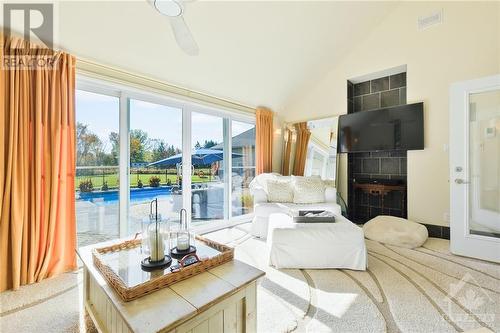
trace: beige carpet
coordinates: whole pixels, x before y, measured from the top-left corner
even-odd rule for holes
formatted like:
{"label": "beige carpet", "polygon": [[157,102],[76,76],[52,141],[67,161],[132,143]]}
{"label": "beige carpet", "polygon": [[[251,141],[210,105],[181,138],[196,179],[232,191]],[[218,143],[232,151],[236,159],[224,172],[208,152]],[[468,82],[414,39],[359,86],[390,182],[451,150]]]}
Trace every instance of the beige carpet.
{"label": "beige carpet", "polygon": [[[412,250],[388,246],[367,240],[369,252],[369,269],[365,272],[342,270],[277,270],[266,265],[265,242],[248,235],[249,224],[208,234],[210,238],[235,246],[235,258],[266,271],[266,276],[259,281],[258,298],[258,332],[460,332],[483,327],[500,333],[500,265],[456,256],[449,253],[449,241],[431,238],[420,248]],[[91,324],[85,321],[81,311],[81,274],[77,272],[65,275],[23,288],[16,292],[5,292],[0,294],[0,332],[81,332],[92,329]]]}

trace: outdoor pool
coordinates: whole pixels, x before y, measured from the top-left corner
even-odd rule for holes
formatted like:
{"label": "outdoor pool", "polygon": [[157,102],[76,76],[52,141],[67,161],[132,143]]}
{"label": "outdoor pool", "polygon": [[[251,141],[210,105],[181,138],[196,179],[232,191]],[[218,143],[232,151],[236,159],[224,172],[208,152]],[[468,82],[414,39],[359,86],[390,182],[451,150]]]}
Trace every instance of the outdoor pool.
{"label": "outdoor pool", "polygon": [[[172,186],[163,186],[159,187],[134,188],[130,189],[130,202],[143,202],[150,201],[156,198],[161,197],[169,197],[172,193]],[[76,199],[83,201],[89,201],[99,205],[117,204],[119,197],[119,190],[110,190],[108,191],[98,191],[78,193]]]}

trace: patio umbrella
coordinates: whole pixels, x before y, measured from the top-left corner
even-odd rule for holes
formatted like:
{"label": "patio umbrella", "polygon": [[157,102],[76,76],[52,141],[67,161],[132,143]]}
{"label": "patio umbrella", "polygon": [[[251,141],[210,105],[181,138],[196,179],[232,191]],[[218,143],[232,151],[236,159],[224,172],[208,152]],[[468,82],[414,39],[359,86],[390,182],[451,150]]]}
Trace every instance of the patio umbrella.
{"label": "patio umbrella", "polygon": [[[223,150],[207,149],[197,149],[192,151],[191,160],[191,164],[194,166],[204,166],[209,165],[215,162],[223,160]],[[153,162],[147,165],[148,167],[153,166],[174,166],[182,162],[182,153],[157,161]],[[242,154],[232,153],[232,158],[242,157]]]}

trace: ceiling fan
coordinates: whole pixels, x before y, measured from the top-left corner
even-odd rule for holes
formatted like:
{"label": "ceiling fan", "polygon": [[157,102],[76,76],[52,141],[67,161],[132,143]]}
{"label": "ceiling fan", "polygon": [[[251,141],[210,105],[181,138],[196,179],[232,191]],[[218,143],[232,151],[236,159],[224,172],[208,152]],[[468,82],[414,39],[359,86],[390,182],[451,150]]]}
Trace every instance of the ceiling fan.
{"label": "ceiling fan", "polygon": [[199,54],[199,48],[194,38],[183,17],[185,10],[185,3],[189,1],[177,0],[147,0],[159,13],[168,17],[175,38],[180,48],[188,55],[195,56]]}

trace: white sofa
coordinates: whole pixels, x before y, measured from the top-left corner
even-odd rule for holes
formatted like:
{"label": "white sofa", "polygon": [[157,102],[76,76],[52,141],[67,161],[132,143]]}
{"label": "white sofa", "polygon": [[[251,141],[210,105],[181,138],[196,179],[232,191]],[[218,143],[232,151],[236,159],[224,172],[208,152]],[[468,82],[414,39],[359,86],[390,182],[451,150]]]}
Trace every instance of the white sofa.
{"label": "white sofa", "polygon": [[324,183],[324,201],[310,204],[299,204],[291,202],[272,202],[268,201],[267,180],[292,181],[291,176],[284,176],[274,173],[265,173],[256,176],[250,184],[250,189],[254,202],[254,217],[252,223],[252,235],[262,238],[266,238],[268,231],[269,215],[277,213],[282,213],[289,214],[293,211],[304,210],[325,210],[333,212],[334,214],[341,215],[341,208],[336,202],[337,190],[326,181]]}

